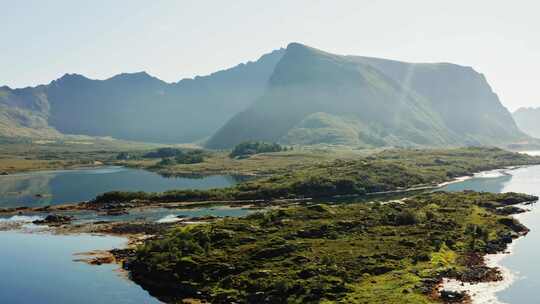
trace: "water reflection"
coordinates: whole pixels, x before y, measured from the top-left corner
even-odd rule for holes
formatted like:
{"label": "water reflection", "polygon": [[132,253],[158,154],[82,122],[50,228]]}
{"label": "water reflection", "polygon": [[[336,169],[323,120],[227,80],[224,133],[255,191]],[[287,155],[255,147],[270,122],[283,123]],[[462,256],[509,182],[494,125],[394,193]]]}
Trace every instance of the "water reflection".
{"label": "water reflection", "polygon": [[158,192],[176,189],[203,189],[227,187],[238,183],[237,177],[224,175],[194,178],[178,177],[167,178],[155,173],[143,170],[119,167],[106,167],[97,169],[53,171],[46,171],[0,176],[0,207],[35,206],[41,206],[89,200],[102,193],[110,191],[135,191]]}

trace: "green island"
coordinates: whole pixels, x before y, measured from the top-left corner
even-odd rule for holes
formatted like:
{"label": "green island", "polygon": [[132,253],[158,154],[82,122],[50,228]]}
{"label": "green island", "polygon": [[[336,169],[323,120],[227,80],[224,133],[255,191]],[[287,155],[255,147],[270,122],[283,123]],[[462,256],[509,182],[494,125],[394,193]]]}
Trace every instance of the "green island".
{"label": "green island", "polygon": [[106,204],[139,200],[155,202],[224,201],[241,201],[289,199],[316,198],[338,196],[376,194],[415,189],[426,189],[462,176],[471,175],[477,172],[512,166],[539,164],[540,158],[506,151],[498,148],[464,148],[423,150],[417,149],[404,149],[388,150],[362,157],[324,161],[280,168],[277,172],[269,176],[243,182],[233,187],[207,190],[177,190],[160,193],[128,192],[112,191],[96,197],[94,204]]}
{"label": "green island", "polygon": [[526,228],[507,216],[504,210],[515,204],[538,200],[537,197],[521,194],[494,194],[470,192],[452,193],[437,192],[416,196],[397,202],[336,205],[320,204],[290,207],[256,214],[243,218],[228,218],[205,225],[197,225],[175,228],[137,248],[135,257],[126,263],[132,278],[155,296],[169,303],[176,303],[183,299],[212,303],[440,303],[434,289],[442,277],[453,277],[468,281],[492,280],[497,273],[482,266],[481,255],[503,250],[512,239],[527,232]]}
{"label": "green island", "polygon": [[[503,251],[512,240],[528,232],[527,228],[508,216],[525,211],[513,205],[535,201],[538,197],[516,193],[498,194],[467,192],[455,193],[433,192],[439,184],[482,171],[517,166],[539,164],[540,158],[493,148],[470,147],[449,149],[401,149],[385,150],[345,159],[336,159],[278,168],[274,174],[255,178],[225,189],[171,191],[162,193],[124,192],[109,192],[97,197],[90,205],[106,208],[117,206],[146,206],[188,202],[200,203],[229,202],[282,207],[269,209],[243,218],[214,219],[195,225],[178,224],[158,231],[149,239],[137,247],[132,255],[123,262],[132,279],[155,296],[168,303],[381,303],[440,303],[448,300],[466,303],[468,297],[466,293],[439,292],[442,277],[454,278],[467,282],[498,281],[502,278],[498,270],[485,266],[482,258],[485,254]],[[377,194],[404,192],[399,200],[379,200]],[[311,202],[333,201],[334,197],[350,197],[347,203],[336,204]],[[408,190],[417,190],[425,192],[416,196]]]}

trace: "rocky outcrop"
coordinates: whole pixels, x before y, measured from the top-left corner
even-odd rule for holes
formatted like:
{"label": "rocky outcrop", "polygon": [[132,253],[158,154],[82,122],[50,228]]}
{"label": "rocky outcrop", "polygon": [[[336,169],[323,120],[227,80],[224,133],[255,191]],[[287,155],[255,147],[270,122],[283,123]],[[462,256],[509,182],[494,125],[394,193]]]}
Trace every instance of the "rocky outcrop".
{"label": "rocky outcrop", "polygon": [[50,214],[45,217],[45,218],[46,219],[33,221],[34,224],[41,225],[61,225],[65,224],[70,223],[73,218],[71,216],[54,214]]}

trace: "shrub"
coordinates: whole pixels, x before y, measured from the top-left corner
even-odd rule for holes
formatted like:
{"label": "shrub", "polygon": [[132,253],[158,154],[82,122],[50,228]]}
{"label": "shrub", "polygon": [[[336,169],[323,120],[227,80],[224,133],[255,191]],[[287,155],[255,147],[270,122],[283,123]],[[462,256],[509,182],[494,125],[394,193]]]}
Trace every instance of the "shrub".
{"label": "shrub", "polygon": [[175,148],[166,147],[164,148],[160,148],[155,151],[152,151],[147,153],[142,156],[145,158],[164,158],[175,157],[182,150]]}
{"label": "shrub", "polygon": [[284,151],[287,149],[276,143],[270,143],[259,141],[246,141],[236,145],[230,155],[232,157],[244,156],[262,153],[277,152]]}
{"label": "shrub", "polygon": [[418,223],[418,219],[417,215],[413,212],[409,210],[404,210],[396,215],[395,220],[395,224],[399,226],[406,225],[413,225],[417,223]]}

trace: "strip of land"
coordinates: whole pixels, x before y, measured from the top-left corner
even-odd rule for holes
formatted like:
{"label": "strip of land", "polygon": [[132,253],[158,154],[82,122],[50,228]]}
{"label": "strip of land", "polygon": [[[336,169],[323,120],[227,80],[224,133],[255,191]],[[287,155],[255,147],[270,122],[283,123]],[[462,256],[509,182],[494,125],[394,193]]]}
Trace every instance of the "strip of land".
{"label": "strip of land", "polygon": [[389,150],[368,156],[345,160],[337,160],[299,165],[293,169],[281,171],[266,177],[246,181],[229,188],[205,190],[181,190],[158,193],[130,192],[110,192],[99,196],[88,204],[96,206],[131,202],[135,203],[170,202],[200,202],[217,201],[221,202],[232,201],[236,202],[243,201],[249,202],[294,199],[319,198],[356,195],[376,194],[431,188],[459,177],[470,175],[479,172],[513,166],[540,164],[540,158],[511,152],[496,148],[459,148],[443,150],[427,150],[405,149]]}

